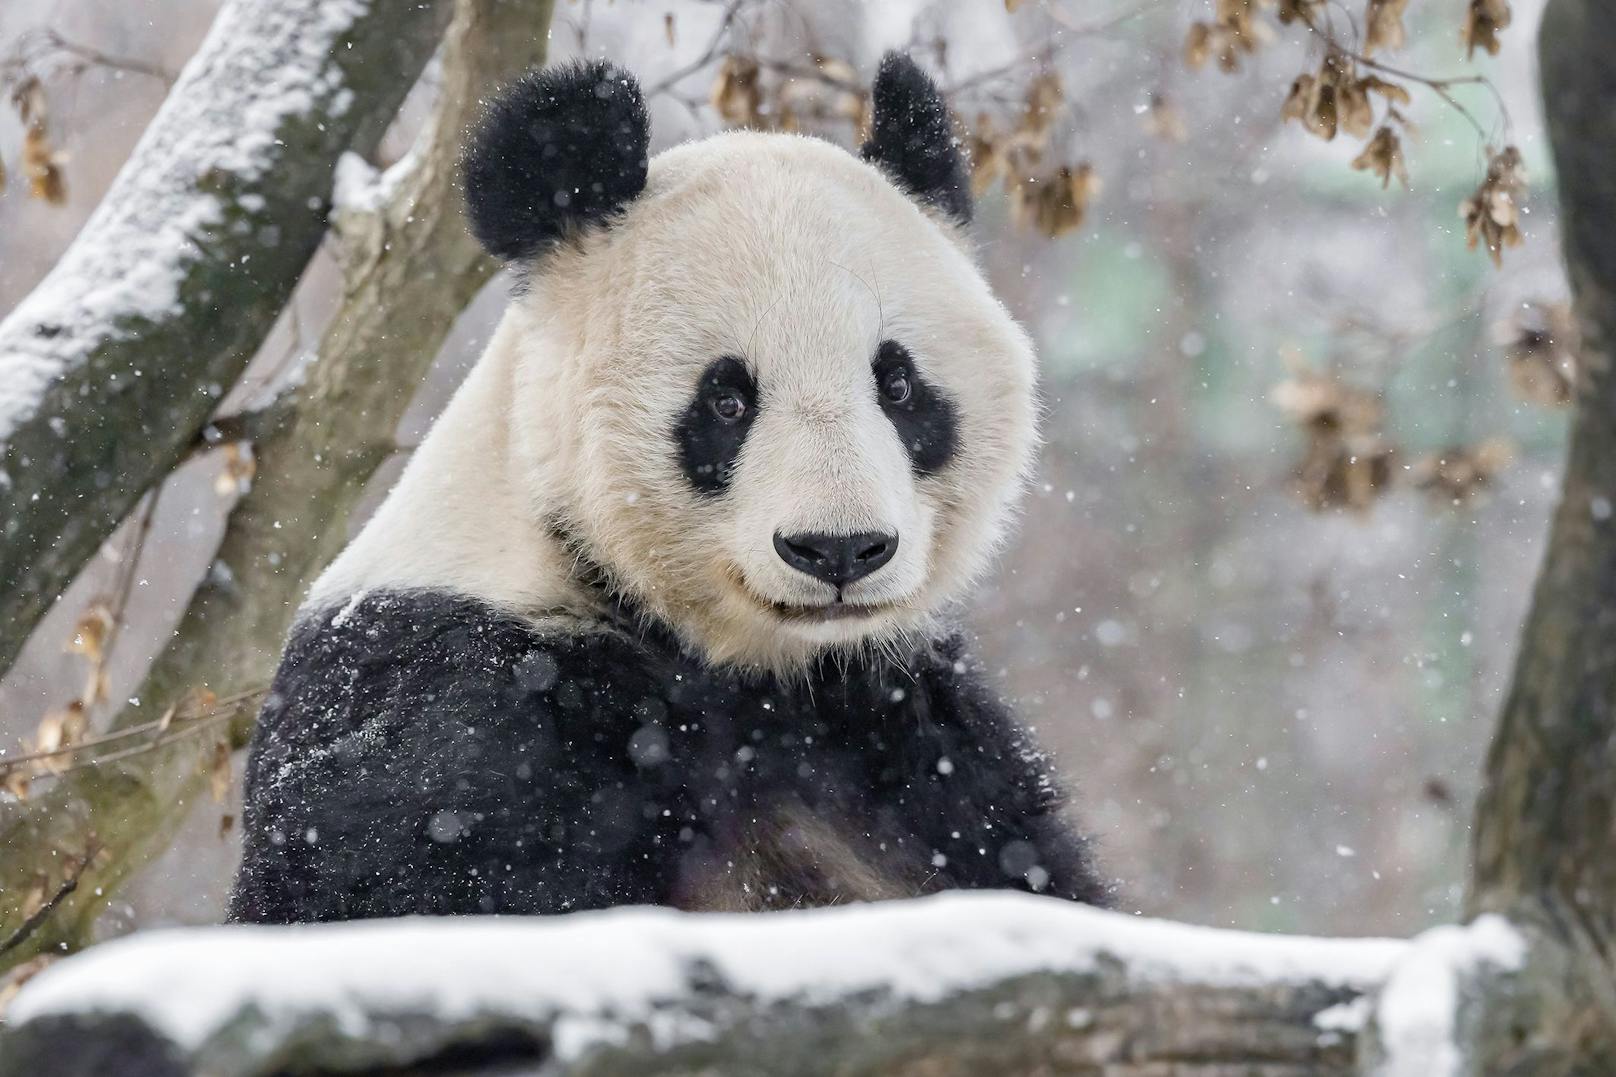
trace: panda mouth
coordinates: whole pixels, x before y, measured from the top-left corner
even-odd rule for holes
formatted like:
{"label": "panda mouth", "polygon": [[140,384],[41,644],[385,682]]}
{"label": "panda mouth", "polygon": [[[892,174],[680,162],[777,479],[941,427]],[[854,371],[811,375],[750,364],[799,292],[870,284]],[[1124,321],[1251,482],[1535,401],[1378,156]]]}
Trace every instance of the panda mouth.
{"label": "panda mouth", "polygon": [[798,624],[818,624],[871,619],[897,607],[898,603],[888,602],[858,603],[846,601],[840,594],[832,601],[812,604],[794,603],[771,600],[760,595],[748,585],[745,574],[736,565],[728,565],[726,574],[732,586],[753,605],[767,611],[783,621]]}
{"label": "panda mouth", "polygon": [[783,619],[797,622],[812,623],[862,619],[876,616],[888,607],[884,604],[852,604],[839,600],[834,602],[816,605],[800,605],[781,603],[769,603],[771,610]]}

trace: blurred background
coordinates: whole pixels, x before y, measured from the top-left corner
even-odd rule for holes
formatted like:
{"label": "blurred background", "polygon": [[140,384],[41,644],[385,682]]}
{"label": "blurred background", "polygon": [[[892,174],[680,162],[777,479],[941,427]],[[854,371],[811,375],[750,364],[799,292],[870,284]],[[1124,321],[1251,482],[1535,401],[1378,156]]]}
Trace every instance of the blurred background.
{"label": "blurred background", "polygon": [[[1405,12],[1409,43],[1392,62],[1427,79],[1484,74],[1487,84],[1410,85],[1402,143],[1408,186],[1350,166],[1364,139],[1320,140],[1280,114],[1294,77],[1320,65],[1320,44],[1297,32],[1240,56],[1238,72],[1186,65],[1186,40],[1215,0],[824,3],[725,3],[559,0],[550,55],[609,55],[653,85],[702,59],[713,43],[763,60],[764,110],[791,98],[778,73],[794,63],[868,79],[883,48],[906,47],[935,71],[984,153],[987,131],[1015,127],[1041,75],[1059,80],[1059,106],[1040,133],[1049,163],[1087,164],[1059,221],[1038,217],[1000,182],[982,195],[975,234],[996,289],[1038,340],[1043,364],[1044,447],[1018,535],[964,616],[993,675],[1057,758],[1125,909],[1209,924],[1327,934],[1409,934],[1458,914],[1471,806],[1557,488],[1566,413],[1554,406],[1553,367],[1533,368],[1564,301],[1550,163],[1537,109],[1532,40],[1541,0],[1518,0],[1499,54],[1468,57],[1459,36],[1466,0],[1423,0]],[[89,216],[216,13],[212,0],[110,5],[94,0],[9,0],[0,10],[0,64],[42,64],[61,199],[32,198],[15,174],[0,198],[0,314],[35,286]],[[108,664],[112,700],[124,697],[169,630],[210,557],[236,484],[212,456],[186,466],[161,490],[140,555],[126,527],[59,604],[0,687],[0,745],[13,748],[81,688],[85,659],[65,649],[82,609],[109,590],[129,586],[128,626]],[[237,850],[219,820],[233,805],[202,801],[176,845],[122,893],[105,930],[218,920]],[[1494,262],[1467,246],[1459,208],[1504,145],[1518,146],[1531,182],[1521,245]],[[735,66],[709,63],[651,100],[659,146],[712,132],[756,105]],[[413,445],[482,349],[510,285],[499,278],[461,318],[398,436]],[[339,280],[328,251],[317,259],[246,381],[255,391],[293,366],[330,314]],[[382,150],[402,154],[432,92],[430,68]],[[1318,462],[1326,425],[1344,424],[1356,450],[1344,473]],[[0,108],[0,158],[14,171],[23,133],[15,110]],[[851,145],[855,131],[832,110],[802,125]]]}

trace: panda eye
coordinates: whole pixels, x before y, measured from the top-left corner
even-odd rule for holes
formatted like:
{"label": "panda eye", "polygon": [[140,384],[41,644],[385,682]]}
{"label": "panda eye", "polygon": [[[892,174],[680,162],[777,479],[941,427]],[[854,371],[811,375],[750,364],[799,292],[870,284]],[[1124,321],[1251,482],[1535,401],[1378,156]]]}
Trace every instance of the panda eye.
{"label": "panda eye", "polygon": [[906,367],[896,366],[883,375],[881,386],[882,394],[889,403],[899,405],[906,403],[912,395],[912,386],[909,372]]}
{"label": "panda eye", "polygon": [[737,423],[746,413],[747,405],[740,395],[730,390],[722,390],[710,399],[709,406],[718,419],[727,423]]}

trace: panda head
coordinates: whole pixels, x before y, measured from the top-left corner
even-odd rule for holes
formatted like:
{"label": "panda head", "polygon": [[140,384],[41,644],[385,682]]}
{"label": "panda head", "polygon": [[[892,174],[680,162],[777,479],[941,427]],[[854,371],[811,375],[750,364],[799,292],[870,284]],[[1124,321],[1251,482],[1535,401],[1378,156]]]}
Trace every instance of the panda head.
{"label": "panda head", "polygon": [[889,53],[873,86],[872,135],[857,157],[826,142],[795,135],[733,132],[678,146],[649,161],[647,111],[633,77],[600,61],[532,73],[494,102],[466,152],[465,179],[472,230],[492,253],[514,264],[522,282],[504,328],[510,344],[510,471],[526,506],[635,606],[674,628],[687,645],[713,662],[789,672],[830,651],[886,647],[917,638],[979,572],[1003,532],[1035,445],[1034,353],[1029,340],[994,296],[962,238],[971,207],[966,173],[938,90],[909,59]]}

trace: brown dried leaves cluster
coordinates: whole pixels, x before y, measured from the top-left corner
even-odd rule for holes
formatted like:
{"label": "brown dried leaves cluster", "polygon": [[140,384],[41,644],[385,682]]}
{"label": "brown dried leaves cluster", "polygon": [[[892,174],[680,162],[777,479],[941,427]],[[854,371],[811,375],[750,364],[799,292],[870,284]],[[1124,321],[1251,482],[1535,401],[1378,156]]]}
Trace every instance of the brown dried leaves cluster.
{"label": "brown dried leaves cluster", "polygon": [[[1079,228],[1102,184],[1089,162],[1060,162],[1052,151],[1054,131],[1067,106],[1063,87],[1056,73],[1047,70],[1030,80],[1018,109],[1007,123],[983,111],[963,138],[970,162],[973,193],[979,196],[1002,181],[1016,223],[1053,238]],[[737,52],[726,55],[720,65],[708,100],[725,124],[759,130],[802,131],[829,124],[850,123],[856,141],[866,136],[869,124],[869,93],[849,63],[832,57],[818,56],[807,69],[782,69],[777,73],[757,59]],[[1164,137],[1182,137],[1182,120],[1162,101],[1152,110]]]}
{"label": "brown dried leaves cluster", "polygon": [[[1445,96],[1444,83],[1386,67],[1373,57],[1405,47],[1408,37],[1405,21],[1409,0],[1362,0],[1362,19],[1348,21],[1359,31],[1355,42],[1337,40],[1327,18],[1326,0],[1213,0],[1213,18],[1192,23],[1185,42],[1184,57],[1190,67],[1199,68],[1214,60],[1223,71],[1239,71],[1242,59],[1275,35],[1261,17],[1269,7],[1281,26],[1300,24],[1325,45],[1318,69],[1297,75],[1280,110],[1285,121],[1295,120],[1308,132],[1328,142],[1341,134],[1366,140],[1350,166],[1378,177],[1386,189],[1394,178],[1407,187],[1408,175],[1402,139],[1412,127],[1403,110],[1412,103],[1407,81],[1424,83]],[[1492,156],[1487,179],[1462,209],[1473,248],[1482,241],[1497,264],[1503,248],[1520,242],[1517,220],[1518,202],[1524,186],[1518,151],[1509,147]],[[1498,32],[1511,23],[1509,0],[1470,0],[1461,36],[1469,55],[1479,48],[1495,54],[1499,49]]]}
{"label": "brown dried leaves cluster", "polygon": [[1081,227],[1092,199],[1101,191],[1101,180],[1088,162],[1064,163],[1055,158],[1052,146],[1055,128],[1065,109],[1065,93],[1057,74],[1045,70],[1028,84],[1019,110],[1009,125],[1000,126],[990,114],[980,112],[967,140],[971,168],[973,193],[979,197],[1001,181],[1010,201],[1013,221],[1053,239]]}
{"label": "brown dried leaves cluster", "polygon": [[813,57],[807,69],[785,71],[779,79],[766,79],[763,65],[754,57],[733,53],[723,57],[708,100],[726,124],[758,130],[802,132],[840,123],[851,124],[855,140],[862,138],[869,127],[869,96],[852,66],[843,60],[821,55]]}
{"label": "brown dried leaves cluster", "polygon": [[1405,479],[1439,505],[1461,504],[1489,488],[1514,456],[1512,446],[1505,439],[1491,438],[1475,445],[1455,445],[1403,465],[1399,451],[1384,432],[1384,408],[1380,395],[1297,365],[1289,377],[1275,386],[1269,398],[1306,437],[1305,452],[1293,472],[1293,489],[1302,502],[1313,511],[1344,509],[1363,513]]}
{"label": "brown dried leaves cluster", "polygon": [[1319,373],[1300,369],[1272,389],[1270,399],[1303,433],[1307,438],[1303,458],[1294,471],[1295,490],[1304,503],[1314,511],[1343,507],[1362,512],[1372,506],[1390,484],[1396,452],[1382,433],[1384,410],[1380,396]]}
{"label": "brown dried leaves cluster", "polygon": [[[1212,20],[1192,22],[1184,47],[1184,59],[1189,68],[1198,69],[1214,58],[1221,70],[1231,73],[1239,71],[1243,57],[1253,53],[1273,38],[1273,32],[1259,17],[1260,9],[1269,5],[1270,0],[1216,0]],[[1282,18],[1288,21],[1311,4],[1299,0],[1283,4]]]}

